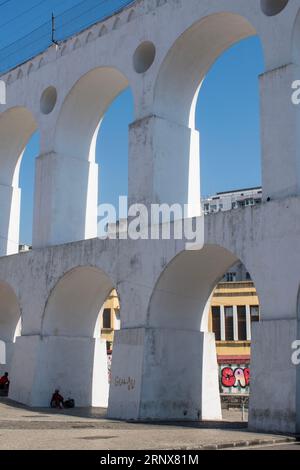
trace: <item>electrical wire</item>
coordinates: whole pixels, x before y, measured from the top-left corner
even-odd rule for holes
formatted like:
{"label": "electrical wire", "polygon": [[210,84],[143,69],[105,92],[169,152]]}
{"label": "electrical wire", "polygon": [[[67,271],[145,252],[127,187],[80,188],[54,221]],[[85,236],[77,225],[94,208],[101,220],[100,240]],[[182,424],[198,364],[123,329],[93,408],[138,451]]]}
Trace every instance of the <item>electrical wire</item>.
{"label": "electrical wire", "polygon": [[[1,61],[2,61],[13,55],[14,55],[19,51],[16,51],[12,52],[8,54],[2,58],[1,57]],[[51,33],[47,33],[47,34],[42,35],[44,36],[39,37],[39,41],[44,38],[48,37],[49,39],[49,34]],[[33,41],[26,45],[25,47],[28,47],[37,43],[36,39],[35,41]],[[44,49],[44,48],[45,47],[41,48]],[[0,52],[1,54],[1,49]],[[28,59],[29,61],[29,56]]]}
{"label": "electrical wire", "polygon": [[[49,37],[49,46],[51,43],[50,35],[51,29],[51,19],[45,22],[24,36],[3,47],[0,51],[0,70],[9,69],[11,65],[8,67],[1,67],[1,61],[2,63],[8,58],[39,42],[44,38]],[[97,8],[102,7],[107,4],[109,0],[101,0],[100,2],[61,24],[61,25],[56,26],[56,31],[60,31],[73,22],[91,12]],[[68,12],[76,10],[82,5],[86,3],[86,0],[83,0],[62,12],[55,18],[63,18],[67,16]],[[15,18],[5,23],[1,27],[6,25],[29,12],[33,10],[46,1],[47,0],[41,0],[41,1],[25,11],[16,16]],[[49,27],[49,32],[43,34],[37,37],[32,41],[24,45],[24,42],[31,37],[38,31],[44,27]],[[128,1],[129,0],[119,1],[119,7],[109,13],[109,15],[116,14],[119,11],[124,7],[134,2],[134,0]],[[97,17],[83,25],[80,25],[80,28],[76,27],[75,30],[84,30],[87,26],[101,20]],[[23,54],[22,57],[19,61],[15,61],[14,65],[17,65],[21,61],[28,60],[30,54]],[[1,57],[1,53],[4,53],[20,43],[20,48],[6,54]],[[5,2],[0,3],[0,7],[7,3],[12,0],[5,0]],[[64,35],[64,39],[70,36],[71,32]],[[48,46],[43,44],[41,49],[43,50]],[[103,15],[102,19],[106,18],[108,15]]]}
{"label": "electrical wire", "polygon": [[5,0],[4,2],[0,3],[0,7],[10,2],[12,0]]}
{"label": "electrical wire", "polygon": [[61,14],[56,15],[56,18],[58,18],[62,16],[72,10],[73,10],[81,5],[86,3],[86,0],[83,0],[69,8],[60,13]]}
{"label": "electrical wire", "polygon": [[31,11],[32,11],[36,8],[42,4],[46,1],[49,1],[47,0],[42,0],[37,4],[36,4],[30,8],[21,13],[13,18],[12,18],[6,22],[2,24],[0,24],[0,28],[3,28],[10,24],[19,18],[25,15]]}
{"label": "electrical wire", "polygon": [[[1,52],[15,44],[19,43],[17,42],[22,42],[27,38],[31,36],[32,34],[40,29],[44,26],[49,25],[49,21],[47,21],[33,30],[32,31],[21,38],[20,38],[0,49],[0,55],[1,53]],[[40,39],[38,38],[37,38],[36,41]]]}
{"label": "electrical wire", "polygon": [[[102,0],[97,3],[97,4],[90,8],[81,12],[80,14],[72,18],[66,22],[61,24],[58,28],[60,29],[75,21],[80,18],[84,16],[88,13],[92,11],[101,6],[105,5],[109,0]],[[122,2],[121,1],[121,5],[123,5],[124,1]],[[125,3],[129,3],[126,0]],[[83,3],[85,2],[81,2],[81,4]],[[80,5],[79,3],[78,5]],[[84,26],[83,27],[84,29]]]}

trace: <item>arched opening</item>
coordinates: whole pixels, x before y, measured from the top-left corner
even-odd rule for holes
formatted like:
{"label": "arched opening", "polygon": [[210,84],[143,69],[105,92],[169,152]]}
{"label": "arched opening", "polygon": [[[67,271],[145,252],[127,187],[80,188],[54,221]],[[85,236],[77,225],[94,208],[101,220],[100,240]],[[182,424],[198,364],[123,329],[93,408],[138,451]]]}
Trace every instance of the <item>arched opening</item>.
{"label": "arched opening", "polygon": [[82,77],[73,87],[63,104],[56,128],[55,149],[58,153],[80,159],[91,161],[95,161],[95,145],[99,127],[102,119],[110,105],[113,101],[122,91],[128,87],[128,81],[124,75],[116,69],[107,67],[101,67],[92,70]]}
{"label": "arched opening", "polygon": [[179,37],[170,50],[161,68],[155,88],[155,107],[160,116],[170,119],[176,117],[177,122],[185,126],[195,126],[195,106],[201,84],[211,67],[224,51],[237,42],[248,37],[256,35],[256,30],[247,20],[239,15],[231,13],[217,13],[204,18],[193,25]]}
{"label": "arched opening", "polygon": [[0,282],[0,376],[5,372],[11,373],[11,366],[15,342],[17,337],[21,335],[21,315],[19,303],[15,293],[9,285],[3,282]]}
{"label": "arched opening", "polygon": [[[51,393],[58,387],[65,399],[69,397],[75,399],[76,406],[83,407],[91,406],[106,407],[108,399],[108,349],[107,338],[111,337],[113,327],[112,318],[109,323],[107,310],[116,307],[117,294],[113,292],[114,286],[108,276],[102,271],[93,267],[78,267],[65,274],[50,294],[45,310],[42,328],[41,386],[38,399],[40,406],[48,406]],[[103,331],[105,329],[106,337]]]}
{"label": "arched opening", "polygon": [[114,288],[110,293],[102,307],[100,314],[100,319],[101,339],[106,342],[108,364],[108,368],[109,384],[111,381],[111,373],[112,359],[114,343],[115,336],[115,332],[121,330],[120,307],[120,302],[117,291]]}
{"label": "arched opening", "polygon": [[[233,181],[234,169],[228,162],[234,165],[242,159],[249,147],[257,156],[255,160],[255,169],[252,186],[257,186],[261,180],[260,162],[258,74],[263,71],[255,65],[251,85],[255,98],[248,102],[248,88],[243,97],[244,105],[237,106],[240,99],[238,92],[243,89],[243,74],[238,86],[233,86],[228,77],[230,70],[234,73],[241,70],[247,75],[248,63],[237,63],[245,52],[240,49],[244,46],[233,49],[238,55],[234,60],[227,54],[230,60],[222,66],[216,62],[229,48],[243,40],[256,36],[256,30],[247,20],[238,14],[223,12],[207,16],[194,24],[179,37],[169,51],[161,67],[155,87],[154,100],[155,113],[163,119],[179,125],[176,134],[185,150],[180,147],[180,142],[176,144],[180,151],[179,157],[181,168],[180,173],[185,177],[178,175],[176,194],[178,202],[183,197],[179,194],[185,194],[185,202],[196,207],[201,196],[208,196],[207,191],[224,191],[243,187],[243,181]],[[252,49],[259,52],[258,63],[263,62],[262,48],[257,38],[248,44],[254,45]],[[254,116],[253,129],[244,132],[242,139],[237,129],[247,128],[249,118]],[[201,161],[202,187],[200,191],[200,173],[199,152],[201,142]],[[230,98],[235,100],[236,109],[239,114],[235,116]],[[200,143],[196,126],[200,125],[201,135]],[[174,160],[174,152],[170,152],[170,166]],[[248,161],[252,162],[253,157],[249,149]],[[218,81],[214,78],[218,69]],[[191,136],[187,142],[187,131]],[[257,60],[251,56],[251,63]],[[177,200],[174,193],[171,200]],[[250,185],[250,177],[245,184]],[[221,183],[222,187],[217,186],[216,182]],[[209,82],[213,82],[212,86],[208,87]],[[237,128],[236,135],[233,131]]]}
{"label": "arched opening", "polygon": [[[152,337],[151,342],[154,346],[148,350],[148,357],[145,357],[145,366],[142,387],[142,418],[157,419],[218,420],[222,419],[221,398],[225,406],[239,398],[242,407],[249,394],[249,375],[251,328],[251,319],[256,322],[259,311],[258,297],[251,277],[244,267],[240,267],[238,258],[226,249],[213,245],[206,245],[201,251],[194,252],[190,251],[183,252],[174,259],[165,270],[158,281],[149,304],[148,317],[148,324]],[[240,413],[236,419],[242,418]]]}
{"label": "arched opening", "polygon": [[[256,35],[238,42],[225,51],[212,66],[203,81],[199,94],[196,107],[196,127],[200,130],[201,180],[201,192],[202,200],[214,196],[221,192],[231,192],[242,189],[262,188],[262,172],[260,132],[260,105],[259,76],[264,70],[263,53],[260,40]],[[233,204],[229,204],[230,210]]]}
{"label": "arched opening", "polygon": [[21,251],[26,251],[31,248],[32,244],[33,230],[34,195],[35,189],[35,177],[36,159],[40,152],[40,133],[36,130],[28,142],[28,143],[25,149],[20,168],[19,184],[22,192],[20,216],[20,226],[19,249]]}
{"label": "arched opening", "polygon": [[[68,187],[65,211],[62,205],[60,209],[62,222],[67,212],[71,234],[66,234],[64,238],[69,240],[91,238],[97,236],[97,208],[100,192],[105,202],[115,202],[121,191],[127,191],[127,178],[128,164],[126,139],[123,130],[128,134],[128,123],[130,119],[123,110],[123,105],[133,107],[131,94],[126,90],[126,95],[118,96],[128,88],[128,80],[118,69],[107,67],[100,67],[90,71],[75,84],[63,104],[57,124],[54,151],[67,162],[70,158],[69,171],[73,172],[73,177]],[[106,114],[115,99],[117,104],[114,108],[114,123]],[[100,172],[101,177],[99,182],[97,161],[104,169],[104,175]],[[76,180],[76,185],[71,182]],[[106,145],[101,142],[106,141]]]}
{"label": "arched opening", "polygon": [[[134,109],[133,97],[130,88],[126,88],[114,100],[104,115],[98,135],[96,146],[96,161],[99,166],[99,187],[98,204],[110,204],[114,207],[118,209],[120,196],[127,196],[128,192],[128,174],[129,124],[133,121]],[[127,217],[127,214],[117,212],[118,218]],[[98,236],[104,235],[98,229]]]}
{"label": "arched opening", "polygon": [[19,248],[20,212],[21,194],[19,186],[19,177],[21,161],[26,147],[30,139],[37,127],[36,122],[30,111],[22,107],[17,107],[8,110],[0,115],[0,139],[1,143],[0,154],[0,191],[1,195],[0,200],[0,255],[5,255],[17,253]]}

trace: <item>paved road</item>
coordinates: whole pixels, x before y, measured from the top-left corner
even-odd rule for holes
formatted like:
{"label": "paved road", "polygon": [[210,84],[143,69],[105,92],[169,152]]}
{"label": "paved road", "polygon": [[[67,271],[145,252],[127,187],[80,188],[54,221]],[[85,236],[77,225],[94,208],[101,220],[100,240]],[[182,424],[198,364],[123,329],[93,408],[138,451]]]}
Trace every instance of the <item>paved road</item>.
{"label": "paved road", "polygon": [[241,412],[235,412],[227,413],[223,422],[209,423],[172,423],[158,424],[122,422],[105,418],[106,409],[81,409],[67,410],[31,409],[16,404],[6,399],[0,399],[0,450],[25,450],[29,449],[38,450],[57,450],[61,449],[70,450],[129,450],[200,450],[204,447],[215,447],[221,445],[241,444],[243,442],[250,442],[268,439],[279,437],[248,432],[246,423],[241,423]]}

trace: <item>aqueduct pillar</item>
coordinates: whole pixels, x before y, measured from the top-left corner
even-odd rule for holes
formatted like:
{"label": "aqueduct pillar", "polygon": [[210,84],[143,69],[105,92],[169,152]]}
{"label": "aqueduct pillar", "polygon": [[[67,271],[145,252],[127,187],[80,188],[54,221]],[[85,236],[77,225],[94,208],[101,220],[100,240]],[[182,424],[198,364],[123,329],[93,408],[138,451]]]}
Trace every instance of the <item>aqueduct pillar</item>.
{"label": "aqueduct pillar", "polygon": [[[227,268],[237,259],[244,260],[254,279],[262,304],[262,321],[253,334],[253,350],[250,425],[256,429],[296,432],[299,428],[299,371],[291,359],[291,345],[299,333],[298,297],[300,256],[299,149],[299,108],[291,102],[292,81],[298,78],[300,25],[299,2],[295,0],[188,0],[141,0],[115,16],[93,26],[1,76],[7,86],[7,104],[0,107],[0,216],[1,256],[17,252],[19,215],[18,167],[22,153],[32,133],[38,128],[41,135],[41,154],[36,163],[34,238],[34,250],[30,253],[0,258],[0,280],[17,287],[23,322],[19,344],[29,344],[28,348],[16,348],[14,362],[22,367],[12,371],[12,395],[28,404],[32,404],[30,392],[34,388],[36,402],[45,392],[40,381],[44,364],[51,365],[56,343],[62,351],[82,335],[90,353],[94,345],[91,331],[85,334],[67,331],[45,330],[43,322],[51,292],[67,272],[80,267],[95,267],[108,274],[120,292],[122,329],[117,335],[113,365],[113,383],[110,396],[109,415],[120,418],[179,419],[218,418],[219,399],[209,400],[217,395],[216,363],[212,337],[203,329],[201,320],[213,287]],[[256,34],[261,38],[265,59],[265,72],[261,79],[262,125],[262,159],[264,203],[260,207],[204,218],[204,248],[189,255],[184,241],[143,241],[83,240],[96,235],[97,169],[94,157],[96,132],[110,103],[127,86],[131,86],[135,108],[134,123],[130,126],[129,190],[130,202],[191,204],[189,215],[199,215],[199,135],[195,129],[194,114],[198,91],[214,61],[233,43]],[[69,307],[63,301],[58,308],[50,311],[54,323],[64,317]],[[190,363],[193,368],[199,363],[199,371],[194,375],[189,371],[184,346],[190,344]],[[84,305],[79,319],[85,326],[87,319]],[[51,387],[58,377],[48,377]],[[41,342],[53,344],[48,350]]]}

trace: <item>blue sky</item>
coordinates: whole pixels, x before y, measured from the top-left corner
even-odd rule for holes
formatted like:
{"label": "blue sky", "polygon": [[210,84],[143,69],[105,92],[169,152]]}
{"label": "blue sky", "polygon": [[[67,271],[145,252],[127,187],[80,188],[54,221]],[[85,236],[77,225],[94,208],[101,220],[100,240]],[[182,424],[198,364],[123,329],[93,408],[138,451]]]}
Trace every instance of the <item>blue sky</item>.
{"label": "blue sky", "polygon": [[[201,134],[201,191],[203,196],[226,190],[258,185],[261,184],[258,75],[263,72],[263,57],[259,39],[254,37],[240,42],[223,54],[211,69],[202,87],[197,106],[196,122]],[[116,204],[119,195],[127,195],[128,128],[128,124],[134,120],[132,94],[127,90],[114,101],[106,115],[98,137],[97,152],[97,160],[100,166],[99,191],[101,202],[108,202]],[[61,23],[67,23],[68,17],[77,19],[59,30],[59,35],[68,34],[70,25],[79,29],[83,25],[96,20],[101,10],[93,8],[100,0],[87,0],[83,2],[72,0],[54,0],[50,1],[30,0],[24,2],[20,0],[11,0],[1,6],[5,0],[0,0],[0,49],[11,43],[50,19],[52,9],[57,14],[76,4],[81,3],[77,8],[69,11],[65,17],[61,17]],[[21,167],[20,184],[22,191],[21,226],[21,241],[27,243],[31,243],[34,176],[34,161],[39,152],[39,138],[36,134],[28,144]],[[110,0],[110,7],[115,8],[119,4],[118,0]],[[11,22],[18,15],[34,6],[38,6]],[[45,26],[36,33],[43,35]],[[89,10],[85,16],[77,14]],[[5,55],[0,51],[0,59]],[[46,35],[43,40],[49,41]]]}

